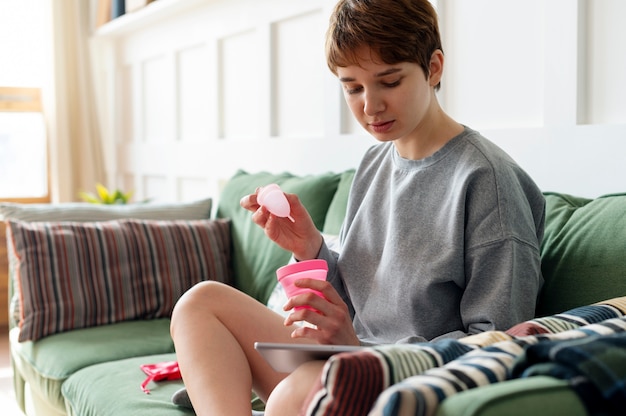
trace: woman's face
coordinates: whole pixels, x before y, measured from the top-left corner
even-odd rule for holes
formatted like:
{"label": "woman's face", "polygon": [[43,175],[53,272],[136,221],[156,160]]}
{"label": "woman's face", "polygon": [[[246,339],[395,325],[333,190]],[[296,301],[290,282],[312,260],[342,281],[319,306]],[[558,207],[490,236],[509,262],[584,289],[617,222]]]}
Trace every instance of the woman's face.
{"label": "woman's face", "polygon": [[406,62],[390,65],[382,62],[376,53],[367,47],[362,47],[358,52],[359,60],[358,64],[337,68],[337,74],[342,84],[345,99],[354,116],[364,128],[378,140],[383,142],[398,140],[408,142],[419,134],[420,129],[428,128],[428,113],[436,108],[436,101],[433,87],[439,81],[433,77],[427,77],[422,69],[418,64]]}

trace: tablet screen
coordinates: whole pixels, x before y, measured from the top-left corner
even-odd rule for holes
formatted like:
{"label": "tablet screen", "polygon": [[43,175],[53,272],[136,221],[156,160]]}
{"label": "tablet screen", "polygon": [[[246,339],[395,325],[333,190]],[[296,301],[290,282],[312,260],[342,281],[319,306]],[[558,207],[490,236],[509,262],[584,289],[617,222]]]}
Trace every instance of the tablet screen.
{"label": "tablet screen", "polygon": [[301,344],[255,342],[255,347],[277,372],[291,372],[300,365],[307,361],[316,360],[325,360],[336,353],[355,351],[364,348],[359,346],[339,345]]}

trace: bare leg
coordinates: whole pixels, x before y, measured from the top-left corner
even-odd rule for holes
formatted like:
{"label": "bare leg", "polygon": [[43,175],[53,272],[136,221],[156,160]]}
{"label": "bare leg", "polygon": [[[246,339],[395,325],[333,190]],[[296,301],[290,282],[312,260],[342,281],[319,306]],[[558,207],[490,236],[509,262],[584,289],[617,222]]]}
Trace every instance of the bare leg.
{"label": "bare leg", "polygon": [[315,383],[320,378],[322,369],[327,361],[312,361],[301,365],[292,373],[278,384],[267,402],[265,414],[268,416],[292,416],[299,415],[303,405]]}
{"label": "bare leg", "polygon": [[[297,342],[289,336],[293,329],[283,326],[283,318],[252,298],[233,288],[217,282],[203,282],[193,287],[180,298],[172,314],[171,332],[175,345],[179,364],[188,393],[197,415],[251,415],[250,394],[252,388],[264,402],[274,388],[287,374],[276,373],[254,348],[254,341],[275,342]],[[310,340],[300,340],[299,342],[313,342]]]}

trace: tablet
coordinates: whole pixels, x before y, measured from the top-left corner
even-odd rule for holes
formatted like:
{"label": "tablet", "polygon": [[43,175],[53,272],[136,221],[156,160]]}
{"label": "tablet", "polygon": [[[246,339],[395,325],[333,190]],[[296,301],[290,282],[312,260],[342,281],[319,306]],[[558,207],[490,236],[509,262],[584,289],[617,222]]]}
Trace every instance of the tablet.
{"label": "tablet", "polygon": [[300,365],[308,361],[315,360],[327,360],[330,356],[342,352],[356,351],[364,348],[359,346],[341,345],[298,344],[256,342],[254,347],[277,372],[292,372]]}

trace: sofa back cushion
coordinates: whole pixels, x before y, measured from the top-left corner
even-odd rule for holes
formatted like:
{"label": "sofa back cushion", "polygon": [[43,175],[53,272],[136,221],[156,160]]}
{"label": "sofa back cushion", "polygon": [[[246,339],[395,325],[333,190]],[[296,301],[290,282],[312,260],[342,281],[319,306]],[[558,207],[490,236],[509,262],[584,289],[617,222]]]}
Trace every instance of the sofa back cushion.
{"label": "sofa back cushion", "polygon": [[55,333],[130,320],[169,317],[178,298],[195,283],[208,279],[230,283],[230,241],[229,222],[225,220],[160,221],[127,219],[99,222],[36,222],[8,221],[9,250],[13,258],[17,291],[20,300],[19,341],[36,340]]}
{"label": "sofa back cushion", "polygon": [[0,203],[0,220],[14,220],[35,222],[48,221],[72,221],[77,222],[104,221],[129,218],[149,220],[187,220],[208,219],[211,213],[212,205],[212,198],[182,203],[149,203],[104,205],[85,203],[64,203],[52,204],[42,203],[36,204]]}
{"label": "sofa back cushion", "polygon": [[240,206],[239,202],[242,197],[254,192],[256,188],[273,183],[278,184],[284,192],[297,194],[311,216],[317,228],[323,230],[327,212],[341,178],[341,174],[333,173],[299,176],[290,173],[274,174],[266,172],[250,173],[240,169],[227,183],[221,193],[217,213],[217,218],[229,218],[231,223],[233,246],[233,266],[235,286],[263,303],[267,302],[276,284],[276,269],[288,263],[292,254],[279,247],[267,237],[262,229],[252,222],[251,213]]}
{"label": "sofa back cushion", "polygon": [[626,295],[626,194],[614,194],[591,199],[556,193],[546,193],[546,227],[541,250],[542,256],[542,270],[545,281],[537,307],[537,316],[551,315],[577,307],[620,296]]}
{"label": "sofa back cushion", "polygon": [[342,172],[339,184],[327,212],[324,224],[323,232],[330,235],[339,235],[340,230],[345,218],[350,189],[354,178],[355,172],[354,168],[343,172]]}

